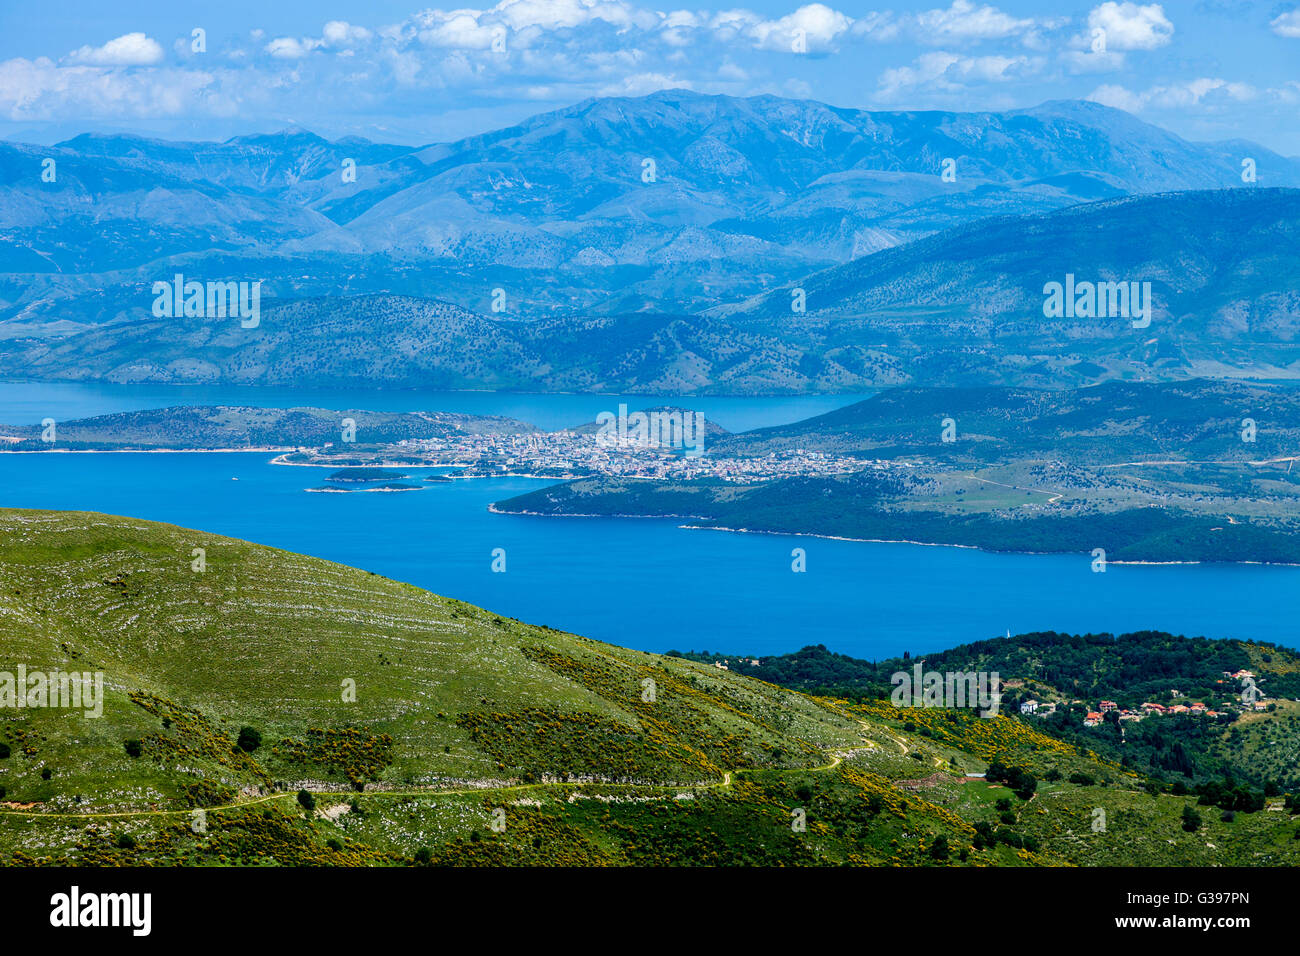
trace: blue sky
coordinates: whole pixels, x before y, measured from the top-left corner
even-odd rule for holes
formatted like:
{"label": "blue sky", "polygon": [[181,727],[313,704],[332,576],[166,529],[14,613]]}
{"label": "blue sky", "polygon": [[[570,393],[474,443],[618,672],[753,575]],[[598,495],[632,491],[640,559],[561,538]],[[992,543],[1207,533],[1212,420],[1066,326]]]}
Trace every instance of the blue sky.
{"label": "blue sky", "polygon": [[[1001,110],[1063,98],[1089,98],[1118,107],[1193,139],[1249,138],[1291,156],[1300,154],[1300,3],[1241,0],[1181,0],[1164,4],[1032,2],[799,3],[779,2],[660,4],[652,0],[507,0],[494,6],[439,9],[386,0],[358,4],[318,0],[231,0],[196,11],[174,0],[64,0],[0,7],[0,137],[47,143],[84,131],[131,131],[172,138],[216,139],[299,124],[331,137],[353,134],[410,144],[450,140],[497,127],[592,96],[638,95],[672,87],[738,95],[769,93],[868,109]],[[202,28],[205,50],[195,51],[194,29]]]}

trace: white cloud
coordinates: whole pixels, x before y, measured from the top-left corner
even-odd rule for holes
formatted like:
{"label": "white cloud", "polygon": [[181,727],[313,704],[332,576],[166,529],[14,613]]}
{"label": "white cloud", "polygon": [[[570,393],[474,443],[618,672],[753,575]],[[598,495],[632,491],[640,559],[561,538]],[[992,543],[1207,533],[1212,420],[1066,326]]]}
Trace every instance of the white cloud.
{"label": "white cloud", "polygon": [[311,40],[300,40],[289,37],[280,37],[273,40],[265,46],[265,50],[273,57],[280,59],[299,59],[306,56],[315,47]]}
{"label": "white cloud", "polygon": [[160,63],[165,55],[162,46],[142,32],[133,32],[118,37],[99,47],[83,46],[69,54],[69,62],[93,66],[115,67],[120,66],[147,66]]}
{"label": "white cloud", "polygon": [[1145,105],[1145,101],[1142,95],[1131,91],[1120,85],[1107,84],[1098,87],[1085,99],[1131,113],[1141,112]]}
{"label": "white cloud", "polygon": [[1270,26],[1272,30],[1276,35],[1288,38],[1300,38],[1300,10],[1293,10],[1279,15],[1271,21]]}
{"label": "white cloud", "polygon": [[363,42],[370,39],[372,35],[370,30],[341,21],[336,20],[327,22],[324,27],[322,39],[327,44],[333,47],[340,47]]}
{"label": "white cloud", "polygon": [[1151,50],[1168,44],[1174,31],[1173,24],[1166,16],[1160,4],[1141,5],[1131,2],[1119,3],[1109,0],[1089,12],[1089,43],[1095,30],[1102,30],[1107,51],[1126,50]]}
{"label": "white cloud", "polygon": [[1247,102],[1257,99],[1260,94],[1256,88],[1247,83],[1231,82],[1218,78],[1199,78],[1185,83],[1155,86],[1143,91],[1133,91],[1118,85],[1103,85],[1094,90],[1086,99],[1134,113],[1150,108],[1165,109],[1187,109]]}
{"label": "white cloud", "polygon": [[641,96],[667,89],[692,88],[690,83],[670,75],[659,73],[641,73],[628,76],[616,82],[602,87],[599,92],[601,96]]}
{"label": "white cloud", "polygon": [[852,26],[852,19],[841,13],[820,3],[813,3],[799,8],[793,13],[775,20],[763,20],[749,26],[746,32],[756,46],[762,49],[786,52],[811,52],[827,49]]}
{"label": "white cloud", "polygon": [[955,0],[948,9],[935,9],[917,14],[915,18],[916,26],[923,39],[936,44],[959,43],[983,40],[1008,38],[1027,31],[1035,25],[1035,20],[1016,18],[994,7],[986,5],[977,7],[971,0]]}
{"label": "white cloud", "polygon": [[16,121],[45,120],[79,116],[141,118],[173,117],[191,112],[198,102],[204,102],[207,112],[228,114],[232,104],[229,99],[213,92],[214,76],[208,72],[177,69],[159,69],[139,72],[92,66],[59,66],[46,57],[32,60],[17,58],[0,62],[0,115]]}
{"label": "white cloud", "polygon": [[1113,51],[1094,52],[1090,50],[1076,50],[1065,51],[1062,55],[1062,61],[1070,74],[1084,74],[1114,72],[1124,67],[1125,61],[1125,53]]}
{"label": "white cloud", "polygon": [[994,55],[970,57],[947,52],[937,51],[924,54],[917,58],[912,66],[886,70],[879,79],[880,97],[888,99],[908,90],[923,89],[953,91],[978,83],[1003,82],[1037,72],[1045,63],[1040,57]]}

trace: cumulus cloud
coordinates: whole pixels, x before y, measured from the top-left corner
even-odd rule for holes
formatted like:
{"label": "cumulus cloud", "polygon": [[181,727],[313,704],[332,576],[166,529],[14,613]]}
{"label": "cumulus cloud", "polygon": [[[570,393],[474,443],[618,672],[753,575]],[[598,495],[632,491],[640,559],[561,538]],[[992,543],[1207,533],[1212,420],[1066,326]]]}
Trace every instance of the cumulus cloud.
{"label": "cumulus cloud", "polygon": [[299,59],[306,56],[316,45],[309,40],[305,41],[289,37],[282,37],[271,40],[265,47],[266,52],[277,59]]}
{"label": "cumulus cloud", "polygon": [[853,20],[844,14],[820,3],[813,3],[799,8],[793,13],[775,20],[761,20],[750,25],[746,32],[757,48],[785,52],[810,52],[827,49],[852,26]]}
{"label": "cumulus cloud", "polygon": [[1131,2],[1119,3],[1109,0],[1090,11],[1088,21],[1090,43],[1098,30],[1102,31],[1105,50],[1151,50],[1169,44],[1175,27],[1165,14],[1160,4],[1141,5]]}
{"label": "cumulus cloud", "polygon": [[1036,72],[1042,68],[1044,62],[1040,57],[991,55],[985,56],[965,56],[949,52],[936,51],[919,56],[911,66],[886,70],[879,79],[879,94],[885,100],[904,92],[920,89],[954,91],[978,83],[1002,82]]}
{"label": "cumulus cloud", "polygon": [[1300,10],[1293,10],[1279,15],[1271,21],[1270,28],[1276,35],[1288,38],[1300,38]]}
{"label": "cumulus cloud", "polygon": [[46,58],[28,59],[16,58],[0,62],[0,115],[16,121],[40,120],[80,114],[84,115],[144,118],[179,116],[193,109],[196,102],[204,101],[208,112],[228,116],[233,104],[229,99],[213,92],[214,75],[203,71],[165,69],[139,72],[86,66],[61,66]]}
{"label": "cumulus cloud", "polygon": [[916,15],[915,24],[921,37],[936,44],[960,43],[973,41],[1008,38],[1025,32],[1036,25],[1035,20],[1017,18],[989,5],[977,6],[970,0],[955,0],[949,8],[926,11]]}
{"label": "cumulus cloud", "polygon": [[1092,92],[1086,99],[1134,113],[1150,108],[1165,109],[1183,109],[1252,101],[1261,93],[1249,84],[1227,81],[1220,78],[1199,78],[1180,84],[1154,86],[1144,91],[1133,91],[1119,85],[1102,85]]}
{"label": "cumulus cloud", "polygon": [[1072,74],[1084,74],[1113,72],[1123,68],[1126,59],[1122,52],[1109,50],[1073,49],[1064,52],[1061,58],[1066,70]]}
{"label": "cumulus cloud", "polygon": [[326,23],[323,30],[322,40],[329,46],[340,47],[362,42],[369,40],[372,35],[371,31],[363,27],[352,25],[345,21],[334,20]]}
{"label": "cumulus cloud", "polygon": [[68,55],[69,62],[93,66],[115,67],[128,66],[147,66],[160,63],[165,55],[162,46],[142,32],[133,32],[118,37],[99,47],[83,46]]}

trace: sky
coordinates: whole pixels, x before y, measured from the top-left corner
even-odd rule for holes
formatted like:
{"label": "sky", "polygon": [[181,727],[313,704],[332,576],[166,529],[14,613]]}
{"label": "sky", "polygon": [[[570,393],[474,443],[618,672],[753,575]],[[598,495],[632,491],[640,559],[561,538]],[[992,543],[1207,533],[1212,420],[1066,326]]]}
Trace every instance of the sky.
{"label": "sky", "polygon": [[216,140],[295,125],[332,138],[348,135],[411,145],[456,140],[596,96],[638,96],[673,87],[734,95],[773,94],[862,109],[1005,110],[1057,99],[1092,99],[1196,140],[1249,139],[1290,156],[1300,156],[1300,3],[1245,0],[1073,3],[1057,0],[864,3],[700,2],[681,8],[648,0],[504,0],[494,6],[435,9],[389,0],[259,0],[190,5],[174,0],[60,0],[56,3],[0,3],[0,138],[49,144],[82,132],[130,132],[172,139]]}

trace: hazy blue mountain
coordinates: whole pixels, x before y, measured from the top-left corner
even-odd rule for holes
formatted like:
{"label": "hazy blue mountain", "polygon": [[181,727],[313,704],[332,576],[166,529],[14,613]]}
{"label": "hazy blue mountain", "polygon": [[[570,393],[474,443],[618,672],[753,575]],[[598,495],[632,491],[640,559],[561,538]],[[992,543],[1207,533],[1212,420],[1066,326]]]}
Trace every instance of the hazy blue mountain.
{"label": "hazy blue mountain", "polygon": [[[809,311],[793,314],[789,289],[697,316],[638,313],[610,316],[579,314],[529,321],[484,314],[434,300],[386,294],[312,299],[270,305],[257,329],[243,329],[236,320],[152,319],[84,329],[51,342],[15,336],[0,342],[0,374],[126,382],[186,382],[745,394],[852,391],[897,384],[1061,386],[1120,379],[1165,380],[1220,376],[1277,379],[1300,377],[1295,344],[1300,316],[1300,190],[1246,189],[1184,192],[1104,201],[1038,215],[991,219],[881,252],[802,279]],[[1133,316],[1046,316],[1044,286],[1072,275],[1082,281],[1149,284],[1150,325],[1135,329]]]}
{"label": "hazy blue mountain", "polygon": [[626,391],[652,393],[823,391],[862,386],[861,376],[809,378],[800,371],[805,351],[785,345],[774,336],[745,333],[717,320],[688,316],[643,315],[578,317],[526,322],[489,317],[438,301],[387,295],[311,299],[277,305],[266,311],[258,328],[244,329],[237,320],[154,319],[85,330],[52,342],[0,341],[0,376],[116,382],[286,384],[311,382],[318,386],[484,388],[541,391]]}
{"label": "hazy blue mountain", "polygon": [[[231,271],[209,278],[266,279],[268,296],[295,298],[329,294],[394,292],[449,300],[475,310],[492,288],[511,285],[516,315],[541,316],[562,312],[695,311],[777,287],[794,277],[989,216],[1044,212],[1087,201],[1148,192],[1239,186],[1242,158],[1255,159],[1261,185],[1300,185],[1300,165],[1249,143],[1194,144],[1119,111],[1091,103],[1065,102],[1005,113],[869,112],[768,96],[739,99],[671,90],[646,97],[595,99],[481,136],[414,149],[352,138],[331,142],[300,128],[212,143],[168,142],[124,135],[81,135],[51,147],[0,143],[0,319],[19,319],[22,334],[47,337],[85,326],[139,318],[148,304],[135,290],[187,263],[211,264],[214,252]],[[57,162],[56,182],[41,181],[42,161]],[[954,161],[955,182],[944,182],[945,159]],[[347,159],[356,162],[355,182],[343,175]]]}
{"label": "hazy blue mountain", "polygon": [[[569,255],[595,249],[619,262],[680,261],[724,255],[761,257],[774,245],[808,261],[845,259],[990,214],[1033,212],[1116,195],[1241,185],[1241,159],[1254,158],[1264,184],[1300,186],[1300,165],[1252,144],[1195,144],[1098,103],[1061,102],[1009,113],[869,112],[765,96],[742,99],[669,90],[646,97],[597,99],[535,117],[509,129],[427,148],[392,162],[404,170],[379,185],[324,199],[316,206],[364,240],[368,248],[446,249],[446,232],[415,226],[447,219],[466,231],[470,222],[490,237],[506,222],[528,221],[566,240]],[[543,258],[565,252],[530,235]],[[955,182],[943,181],[944,160],[954,161]],[[644,182],[645,162],[653,163],[654,182]]]}
{"label": "hazy blue mountain", "polygon": [[[992,219],[955,229],[806,277],[797,283],[806,293],[807,312],[793,323],[813,330],[829,322],[842,332],[855,327],[893,354],[911,354],[927,365],[948,367],[938,378],[949,382],[976,381],[978,368],[1000,381],[1024,381],[1036,372],[1051,376],[1073,368],[1088,380],[1106,374],[1159,375],[1251,374],[1264,377],[1292,377],[1300,371],[1294,346],[1300,320],[1300,191],[1287,189],[1241,189],[1175,193],[1110,200],[1039,215]],[[1045,284],[1064,283],[1070,273],[1078,280],[1150,283],[1153,306],[1150,327],[1136,329],[1129,317],[1045,316]],[[732,322],[761,329],[791,326],[791,290],[785,289],[713,313]],[[912,369],[917,381],[933,380],[933,370]]]}
{"label": "hazy blue mountain", "polygon": [[[1108,107],[1071,101],[1004,113],[868,112],[766,96],[744,99],[671,91],[645,97],[592,100],[481,136],[415,149],[350,139],[331,142],[300,128],[214,143],[171,143],[121,135],[84,135],[52,147],[0,144],[0,340],[6,373],[156,381],[221,380],[317,383],[313,376],[482,387],[648,388],[651,382],[693,390],[842,390],[907,381],[957,383],[980,378],[1040,384],[1149,373],[1163,363],[1174,375],[1249,364],[1243,356],[1220,354],[1220,342],[1285,343],[1292,304],[1286,242],[1295,208],[1291,194],[1240,184],[1240,160],[1254,159],[1262,184],[1300,184],[1298,164],[1248,143],[1194,144]],[[1103,324],[1040,322],[1043,274],[1114,270],[1152,281],[1169,322],[1192,335],[1151,344]],[[263,309],[285,304],[275,327],[252,336],[153,319],[151,285],[179,273],[200,280],[262,281]],[[365,372],[304,351],[334,334],[366,359]],[[455,314],[464,327],[450,345],[426,337],[443,326],[400,328],[412,311],[426,317]],[[809,291],[809,313],[790,323],[787,290],[798,281]],[[1255,362],[1266,373],[1288,374],[1289,357],[1270,353]],[[587,322],[603,323],[600,343],[577,336]],[[40,178],[47,157],[58,164],[54,182]],[[453,350],[466,345],[485,350],[472,361]],[[490,312],[497,288],[507,298],[503,313]],[[518,329],[518,319],[545,319],[538,329]],[[739,339],[756,351],[742,357],[730,343]],[[943,178],[946,159],[955,162],[955,182]],[[292,303],[311,300],[311,317]],[[682,317],[711,309],[712,319]]]}

